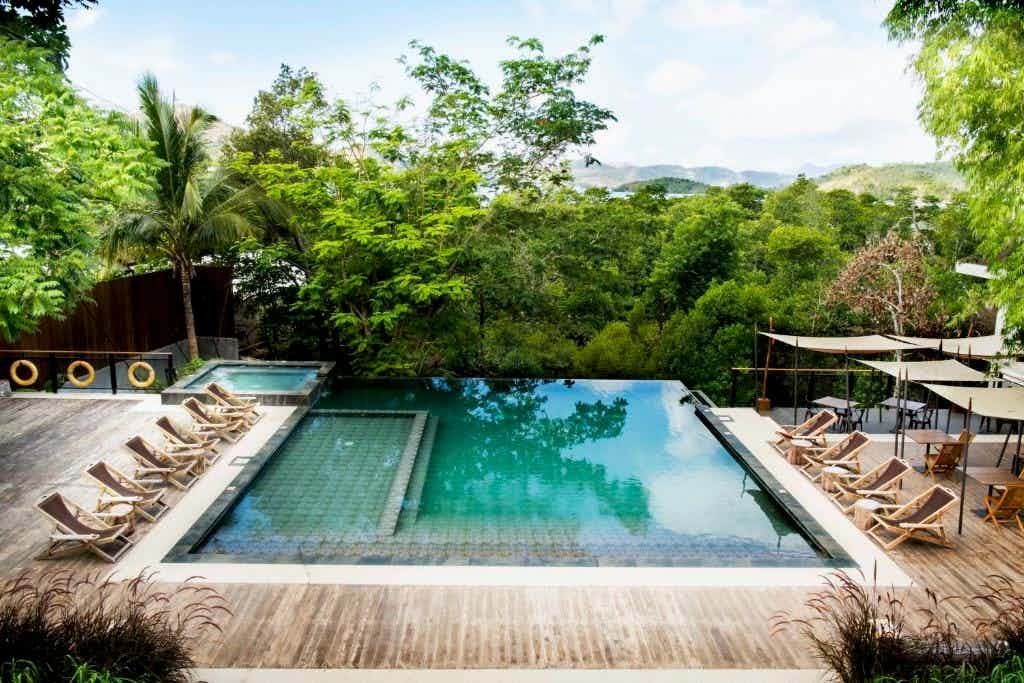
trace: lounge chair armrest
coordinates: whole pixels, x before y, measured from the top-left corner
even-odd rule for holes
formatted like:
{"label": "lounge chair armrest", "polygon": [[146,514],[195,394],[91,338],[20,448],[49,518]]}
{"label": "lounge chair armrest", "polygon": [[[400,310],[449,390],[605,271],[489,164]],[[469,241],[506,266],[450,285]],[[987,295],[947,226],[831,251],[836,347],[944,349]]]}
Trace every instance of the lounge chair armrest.
{"label": "lounge chair armrest", "polygon": [[886,495],[894,492],[890,490],[886,489],[858,489],[856,493],[863,496],[874,495]]}
{"label": "lounge chair armrest", "polygon": [[849,467],[847,466],[857,464],[847,460],[825,460],[821,462],[823,462],[827,465]]}
{"label": "lounge chair armrest", "polygon": [[167,467],[155,468],[157,467],[138,467],[135,473],[150,474],[171,473],[175,471],[175,468]]}
{"label": "lounge chair armrest", "polygon": [[879,505],[877,509],[900,509],[904,506],[897,504],[883,504]]}
{"label": "lounge chair armrest", "polygon": [[898,525],[902,528],[913,529],[931,529],[942,528],[944,524],[938,523],[929,524],[919,523],[901,523]]}
{"label": "lounge chair armrest", "polygon": [[848,480],[853,479],[857,479],[863,476],[862,474],[850,471],[846,471],[842,473],[834,473],[834,477]]}
{"label": "lounge chair armrest", "polygon": [[[139,502],[143,500],[143,496],[104,496],[100,496],[100,501],[114,503],[128,503]],[[96,515],[100,513],[92,513]]]}
{"label": "lounge chair armrest", "polygon": [[90,541],[100,538],[100,534],[84,534],[62,533],[52,532],[49,537],[52,541]]}

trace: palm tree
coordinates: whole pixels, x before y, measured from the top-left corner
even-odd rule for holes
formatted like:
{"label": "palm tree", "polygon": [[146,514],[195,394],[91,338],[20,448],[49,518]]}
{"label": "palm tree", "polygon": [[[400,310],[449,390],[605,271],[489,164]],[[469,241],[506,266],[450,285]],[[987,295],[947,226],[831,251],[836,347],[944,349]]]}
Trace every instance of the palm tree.
{"label": "palm tree", "polygon": [[190,358],[199,356],[192,302],[192,281],[195,263],[204,256],[231,245],[241,238],[260,233],[273,210],[271,203],[255,186],[244,186],[230,171],[213,165],[207,133],[217,118],[196,107],[184,108],[162,95],[154,76],[146,73],[138,85],[142,113],[136,133],[149,143],[162,164],[156,174],[153,192],[138,206],[126,213],[105,235],[105,246],[108,258],[122,260],[168,259],[180,283]]}

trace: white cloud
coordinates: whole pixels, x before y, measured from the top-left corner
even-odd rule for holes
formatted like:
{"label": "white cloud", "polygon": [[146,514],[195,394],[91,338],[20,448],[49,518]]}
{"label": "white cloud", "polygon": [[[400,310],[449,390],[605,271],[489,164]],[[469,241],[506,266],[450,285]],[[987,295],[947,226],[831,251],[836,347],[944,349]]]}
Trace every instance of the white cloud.
{"label": "white cloud", "polygon": [[662,95],[672,95],[690,91],[706,79],[706,72],[699,66],[677,59],[669,59],[661,63],[644,78],[645,87],[652,93]]}
{"label": "white cloud", "polygon": [[217,65],[224,65],[232,63],[236,61],[237,55],[229,51],[215,51],[210,53],[208,57],[210,62]]}
{"label": "white cloud", "polygon": [[67,27],[72,31],[83,31],[95,25],[97,21],[106,14],[106,10],[100,7],[91,8],[93,9],[80,8],[69,14],[66,20]]}
{"label": "white cloud", "polygon": [[763,8],[754,7],[739,0],[678,0],[664,8],[663,16],[667,23],[679,30],[687,31],[692,30],[733,27],[748,25],[760,19],[767,11]]}

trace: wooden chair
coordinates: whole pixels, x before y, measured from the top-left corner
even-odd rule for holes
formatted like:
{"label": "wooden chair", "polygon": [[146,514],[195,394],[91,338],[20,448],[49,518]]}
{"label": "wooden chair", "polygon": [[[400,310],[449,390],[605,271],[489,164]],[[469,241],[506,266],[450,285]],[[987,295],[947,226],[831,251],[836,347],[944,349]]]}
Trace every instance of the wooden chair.
{"label": "wooden chair", "polygon": [[1023,534],[1024,526],[1019,514],[1024,510],[1024,483],[1007,485],[1000,494],[992,496],[986,495],[984,501],[986,512],[985,521],[991,521],[997,529],[1001,529],[1001,523],[1014,520]]}
{"label": "wooden chair", "polygon": [[201,435],[209,434],[211,433],[231,443],[237,443],[248,428],[248,423],[240,417],[214,415],[204,404],[192,397],[185,400],[182,405],[194,421],[196,431]]}
{"label": "wooden chair", "polygon": [[850,474],[847,481],[840,480],[836,482],[836,491],[832,494],[835,501],[841,505],[846,500],[852,499],[852,503],[842,509],[847,514],[852,511],[856,502],[862,499],[881,499],[893,504],[897,502],[900,482],[912,469],[905,461],[893,457],[861,475]]}
{"label": "wooden chair", "polygon": [[871,442],[867,435],[858,431],[847,435],[831,446],[799,449],[803,462],[799,470],[812,481],[816,482],[821,478],[820,469],[829,466],[838,466],[857,473],[860,473],[860,454]]}
{"label": "wooden chair", "polygon": [[824,409],[799,425],[782,425],[775,433],[781,438],[772,442],[775,448],[783,453],[788,449],[788,445],[791,440],[799,438],[824,443],[825,433],[839,418],[831,411]]}
{"label": "wooden chair", "polygon": [[101,494],[97,504],[97,511],[103,511],[114,505],[125,503],[131,504],[135,515],[153,523],[165,514],[169,508],[161,499],[165,491],[149,489],[104,461],[99,461],[86,469],[84,474],[100,488]]}
{"label": "wooden chair", "polygon": [[49,537],[50,545],[35,559],[52,559],[83,551],[91,552],[107,562],[114,563],[134,545],[124,534],[129,524],[110,525],[102,518],[104,514],[90,512],[65,497],[59,492],[54,492],[40,499],[36,504],[37,509],[55,526]]}
{"label": "wooden chair", "polygon": [[925,462],[926,474],[933,477],[937,474],[944,474],[956,469],[963,455],[965,447],[974,438],[974,434],[965,429],[961,431],[956,441],[952,443],[942,444],[938,450],[925,456]]}
{"label": "wooden chair", "polygon": [[222,415],[242,417],[251,425],[259,421],[264,415],[257,410],[258,402],[257,398],[253,396],[242,396],[228,390],[214,381],[205,387],[204,392],[215,401],[216,412]]}
{"label": "wooden chair", "polygon": [[[139,465],[135,475],[145,477],[156,476],[162,483],[173,486],[181,490],[188,490],[200,476],[196,471],[200,466],[202,454],[197,458],[186,460],[177,459],[177,454],[173,456],[155,447],[140,436],[135,436],[128,440],[124,445]],[[144,480],[136,479],[144,484]]]}
{"label": "wooden chair", "polygon": [[164,436],[164,448],[171,453],[202,451],[206,458],[206,465],[212,465],[218,460],[221,454],[217,446],[220,442],[220,437],[213,435],[203,436],[174,422],[164,415],[157,419],[155,424]]}
{"label": "wooden chair", "polygon": [[[942,520],[943,515],[958,504],[959,499],[951,490],[940,485],[935,485],[929,489],[902,506],[894,504],[890,505],[883,505],[881,509],[892,510],[886,513],[875,513],[872,517],[874,524],[868,532],[870,536],[880,543],[885,550],[890,550],[907,540],[912,539],[948,547],[953,546],[947,538]],[[887,538],[884,534],[890,534],[892,538]]]}

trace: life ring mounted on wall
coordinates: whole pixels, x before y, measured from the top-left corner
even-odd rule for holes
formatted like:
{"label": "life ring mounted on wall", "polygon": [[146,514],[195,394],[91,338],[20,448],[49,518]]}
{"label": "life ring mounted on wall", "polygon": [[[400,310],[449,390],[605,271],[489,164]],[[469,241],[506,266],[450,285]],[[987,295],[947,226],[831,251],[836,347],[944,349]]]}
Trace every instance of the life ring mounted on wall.
{"label": "life ring mounted on wall", "polygon": [[[38,368],[30,361],[26,359],[18,359],[11,364],[10,369],[10,376],[13,381],[20,386],[25,387],[33,385],[37,380],[39,375]],[[29,369],[29,375],[27,378],[20,376],[19,371],[23,366]]]}
{"label": "life ring mounted on wall", "polygon": [[[91,385],[95,380],[95,371],[92,365],[84,360],[76,360],[68,365],[66,372],[67,380],[76,387],[81,388],[85,388]],[[84,369],[85,373],[84,377],[78,377],[74,372],[80,368]]]}
{"label": "life ring mounted on wall", "polygon": [[[127,373],[128,380],[134,387],[142,389],[147,388],[153,384],[156,378],[156,373],[152,366],[143,361],[137,361],[129,366]],[[141,380],[136,376],[136,370],[143,370],[147,373],[145,379]]]}

